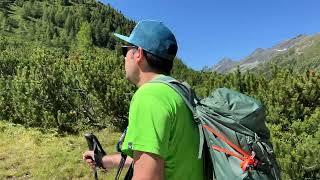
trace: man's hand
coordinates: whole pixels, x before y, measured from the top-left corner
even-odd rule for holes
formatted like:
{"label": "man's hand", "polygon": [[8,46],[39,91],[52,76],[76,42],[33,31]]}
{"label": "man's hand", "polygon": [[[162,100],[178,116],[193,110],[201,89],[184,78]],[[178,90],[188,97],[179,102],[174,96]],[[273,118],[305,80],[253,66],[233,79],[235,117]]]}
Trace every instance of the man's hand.
{"label": "man's hand", "polygon": [[164,161],[160,156],[150,153],[138,151],[134,151],[134,169],[133,180],[164,180]]}
{"label": "man's hand", "polygon": [[96,164],[94,160],[94,151],[86,151],[83,155],[83,159],[89,166],[92,170],[94,170],[96,166]]}
{"label": "man's hand", "polygon": [[[107,170],[115,168],[118,168],[121,158],[121,155],[119,154],[115,154],[111,155],[107,155],[102,158],[102,164],[103,168],[107,169]],[[93,157],[94,157],[94,151],[86,151],[83,155],[83,159],[90,167],[90,168],[94,170],[96,164]],[[132,158],[128,157],[125,163],[124,167],[129,167],[132,162]]]}

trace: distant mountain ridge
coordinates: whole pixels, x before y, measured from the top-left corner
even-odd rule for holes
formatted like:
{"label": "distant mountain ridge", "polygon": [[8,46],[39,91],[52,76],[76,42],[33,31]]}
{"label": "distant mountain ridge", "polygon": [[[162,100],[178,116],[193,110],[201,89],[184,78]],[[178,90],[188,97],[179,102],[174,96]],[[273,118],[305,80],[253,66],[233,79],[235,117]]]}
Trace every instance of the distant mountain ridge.
{"label": "distant mountain ridge", "polygon": [[[265,65],[270,62],[274,62],[273,59],[284,54],[290,53],[299,56],[304,50],[304,49],[309,47],[313,45],[315,40],[320,36],[319,34],[313,35],[302,35],[302,34],[293,38],[279,43],[275,45],[270,48],[262,49],[264,48],[258,48],[250,54],[250,55],[239,61],[235,61],[229,58],[224,58],[218,62],[219,63],[213,66],[212,71],[220,73],[227,73],[235,71],[239,67],[241,71],[245,71],[249,70],[258,69],[261,65]],[[279,64],[278,60],[276,64]]]}
{"label": "distant mountain ridge", "polygon": [[221,59],[218,64],[213,67],[213,70],[219,72],[226,72],[234,67],[238,64],[238,62],[226,57],[222,59]]}

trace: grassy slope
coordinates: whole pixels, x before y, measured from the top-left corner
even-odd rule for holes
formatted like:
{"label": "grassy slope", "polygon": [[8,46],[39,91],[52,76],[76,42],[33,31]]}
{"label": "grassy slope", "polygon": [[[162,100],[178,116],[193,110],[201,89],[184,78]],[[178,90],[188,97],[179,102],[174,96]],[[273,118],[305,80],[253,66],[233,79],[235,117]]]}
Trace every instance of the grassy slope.
{"label": "grassy slope", "polygon": [[[86,142],[83,136],[81,135],[76,136],[72,135],[61,137],[49,132],[45,134],[36,129],[27,129],[21,126],[7,123],[0,121],[0,179],[9,179],[14,178],[23,179],[27,178],[38,179],[93,179],[92,173],[82,160],[82,154],[87,148]],[[109,130],[105,130],[95,133],[99,139],[102,145],[107,152],[115,152],[115,145],[120,134]],[[112,179],[115,174],[115,170],[108,173],[100,171],[98,175],[101,179]]]}

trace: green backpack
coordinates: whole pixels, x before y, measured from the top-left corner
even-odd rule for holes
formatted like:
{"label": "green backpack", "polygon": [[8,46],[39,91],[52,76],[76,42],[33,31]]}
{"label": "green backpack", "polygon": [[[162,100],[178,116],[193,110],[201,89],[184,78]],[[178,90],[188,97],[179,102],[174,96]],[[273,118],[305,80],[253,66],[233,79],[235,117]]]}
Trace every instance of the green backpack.
{"label": "green backpack", "polygon": [[199,154],[199,158],[204,157],[206,179],[228,180],[257,179],[262,180],[273,179],[277,180],[280,179],[280,170],[275,158],[270,141],[270,134],[268,129],[265,124],[266,119],[264,106],[256,100],[238,92],[225,88],[220,88],[213,91],[209,96],[200,101],[187,83],[181,83],[172,77],[166,76],[161,76],[151,81],[154,82],[165,83],[179,93],[193,114],[195,122],[198,124],[200,136]]}

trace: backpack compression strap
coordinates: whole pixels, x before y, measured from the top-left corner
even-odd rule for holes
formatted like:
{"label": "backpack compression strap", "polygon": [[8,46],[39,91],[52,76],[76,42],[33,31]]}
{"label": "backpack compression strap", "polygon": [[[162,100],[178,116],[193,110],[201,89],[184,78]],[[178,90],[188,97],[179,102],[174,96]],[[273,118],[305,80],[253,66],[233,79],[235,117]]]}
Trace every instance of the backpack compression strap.
{"label": "backpack compression strap", "polygon": [[176,91],[182,98],[192,113],[194,118],[194,121],[197,123],[199,132],[200,140],[198,155],[198,158],[201,159],[203,150],[204,142],[204,135],[202,126],[195,108],[198,102],[199,102],[194,92],[189,84],[185,82],[182,83],[171,77],[169,76],[161,75],[150,81],[150,83],[163,83],[167,85]]}
{"label": "backpack compression strap", "polygon": [[246,152],[236,145],[230,141],[223,135],[219,132],[211,128],[207,125],[203,125],[204,128],[211,132],[220,139],[224,142],[226,143],[239,153],[243,156],[241,156],[236,153],[220,147],[218,146],[212,146],[213,149],[238,158],[238,159],[242,160],[240,166],[244,172],[245,171],[246,171],[248,167],[252,166],[255,167],[257,166],[258,162],[259,161],[255,159],[255,153],[253,152],[250,154]]}

